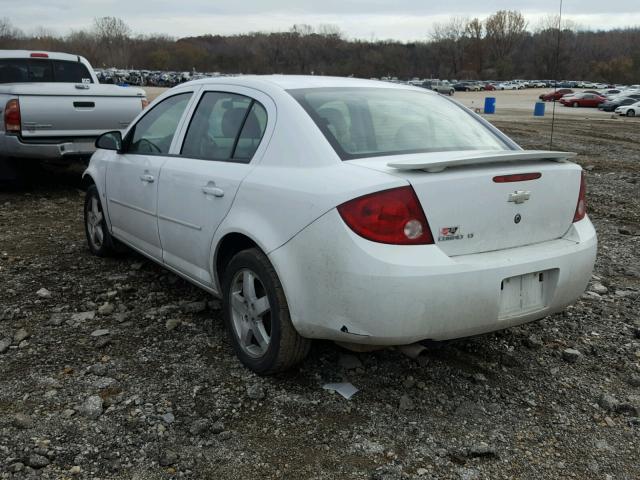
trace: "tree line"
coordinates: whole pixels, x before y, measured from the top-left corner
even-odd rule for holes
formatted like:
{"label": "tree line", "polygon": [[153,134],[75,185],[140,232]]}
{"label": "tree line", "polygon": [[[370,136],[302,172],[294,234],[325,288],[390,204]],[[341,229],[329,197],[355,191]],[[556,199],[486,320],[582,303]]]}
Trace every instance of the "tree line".
{"label": "tree line", "polygon": [[590,80],[620,83],[640,83],[640,27],[602,31],[584,30],[569,22],[560,23],[557,17],[551,16],[531,27],[519,11],[501,10],[483,19],[459,17],[435,25],[421,42],[402,42],[391,40],[370,41],[349,39],[334,25],[295,25],[287,32],[258,32],[234,35],[208,35],[176,39],[162,35],[136,35],[122,19],[111,17],[96,18],[91,27],[61,36],[55,35],[43,28],[27,36],[6,19],[0,19],[0,48],[59,51],[84,55],[94,66],[159,70],[267,74],[271,73],[310,74],[369,77],[485,79],[503,80],[517,78]]}

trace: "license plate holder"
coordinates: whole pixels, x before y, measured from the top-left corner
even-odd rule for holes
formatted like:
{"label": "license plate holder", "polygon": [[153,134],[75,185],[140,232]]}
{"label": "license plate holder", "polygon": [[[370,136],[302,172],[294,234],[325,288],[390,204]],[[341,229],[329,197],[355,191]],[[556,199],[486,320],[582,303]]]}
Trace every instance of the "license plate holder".
{"label": "license plate holder", "polygon": [[543,309],[546,305],[546,300],[547,286],[550,280],[550,271],[543,271],[506,278],[501,281],[499,318],[502,319],[522,315]]}

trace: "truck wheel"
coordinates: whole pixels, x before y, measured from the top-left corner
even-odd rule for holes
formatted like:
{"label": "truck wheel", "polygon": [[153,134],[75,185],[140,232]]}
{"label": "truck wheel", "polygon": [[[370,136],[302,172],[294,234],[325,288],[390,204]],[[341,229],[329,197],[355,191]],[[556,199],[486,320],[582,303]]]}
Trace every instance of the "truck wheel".
{"label": "truck wheel", "polygon": [[310,348],[310,340],[301,337],[293,327],[284,291],[275,270],[264,253],[254,248],[239,252],[231,259],[223,274],[222,288],[223,300],[223,318],[233,348],[240,361],[249,369],[260,375],[269,375],[287,370],[304,359]]}
{"label": "truck wheel", "polygon": [[112,256],[125,250],[124,246],[111,236],[107,226],[97,188],[95,185],[90,185],[85,196],[84,213],[85,233],[90,251],[95,255],[101,257]]}

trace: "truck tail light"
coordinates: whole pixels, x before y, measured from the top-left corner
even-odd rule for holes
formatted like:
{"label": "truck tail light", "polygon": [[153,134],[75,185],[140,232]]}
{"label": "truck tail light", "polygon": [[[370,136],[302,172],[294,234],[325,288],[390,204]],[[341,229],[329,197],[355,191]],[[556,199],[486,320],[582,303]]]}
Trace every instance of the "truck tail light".
{"label": "truck tail light", "polygon": [[20,108],[18,99],[10,99],[6,104],[4,111],[4,117],[5,131],[8,133],[19,133],[21,130],[21,121]]}
{"label": "truck tail light", "polygon": [[573,220],[574,223],[580,221],[585,217],[586,213],[586,185],[584,171],[581,174],[581,180],[579,192],[578,200]]}
{"label": "truck tail light", "polygon": [[417,197],[412,187],[405,186],[362,196],[346,202],[337,207],[338,211],[345,222],[355,233],[366,239],[376,242],[389,244],[404,245],[433,244],[434,242],[428,222]]}
{"label": "truck tail light", "polygon": [[30,54],[31,59],[32,58],[49,58],[49,55],[46,53],[38,52],[34,52]]}

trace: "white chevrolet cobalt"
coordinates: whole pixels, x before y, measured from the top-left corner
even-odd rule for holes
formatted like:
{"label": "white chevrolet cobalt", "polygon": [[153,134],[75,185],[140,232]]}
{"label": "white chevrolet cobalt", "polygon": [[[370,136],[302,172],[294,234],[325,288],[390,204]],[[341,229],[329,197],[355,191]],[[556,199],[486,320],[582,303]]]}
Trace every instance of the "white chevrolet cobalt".
{"label": "white chevrolet cobalt", "polygon": [[304,359],[312,339],[328,339],[352,345],[397,345],[470,336],[532,321],[561,310],[581,295],[590,278],[596,254],[596,234],[585,210],[585,187],[581,167],[567,160],[575,154],[550,151],[526,151],[480,117],[450,99],[424,89],[374,81],[340,78],[292,76],[246,76],[191,81],[165,92],[134,120],[123,136],[118,130],[102,135],[84,177],[86,187],[85,224],[90,251],[103,257],[125,244],[222,299],[224,321],[236,354],[247,367],[263,375],[283,370]]}

